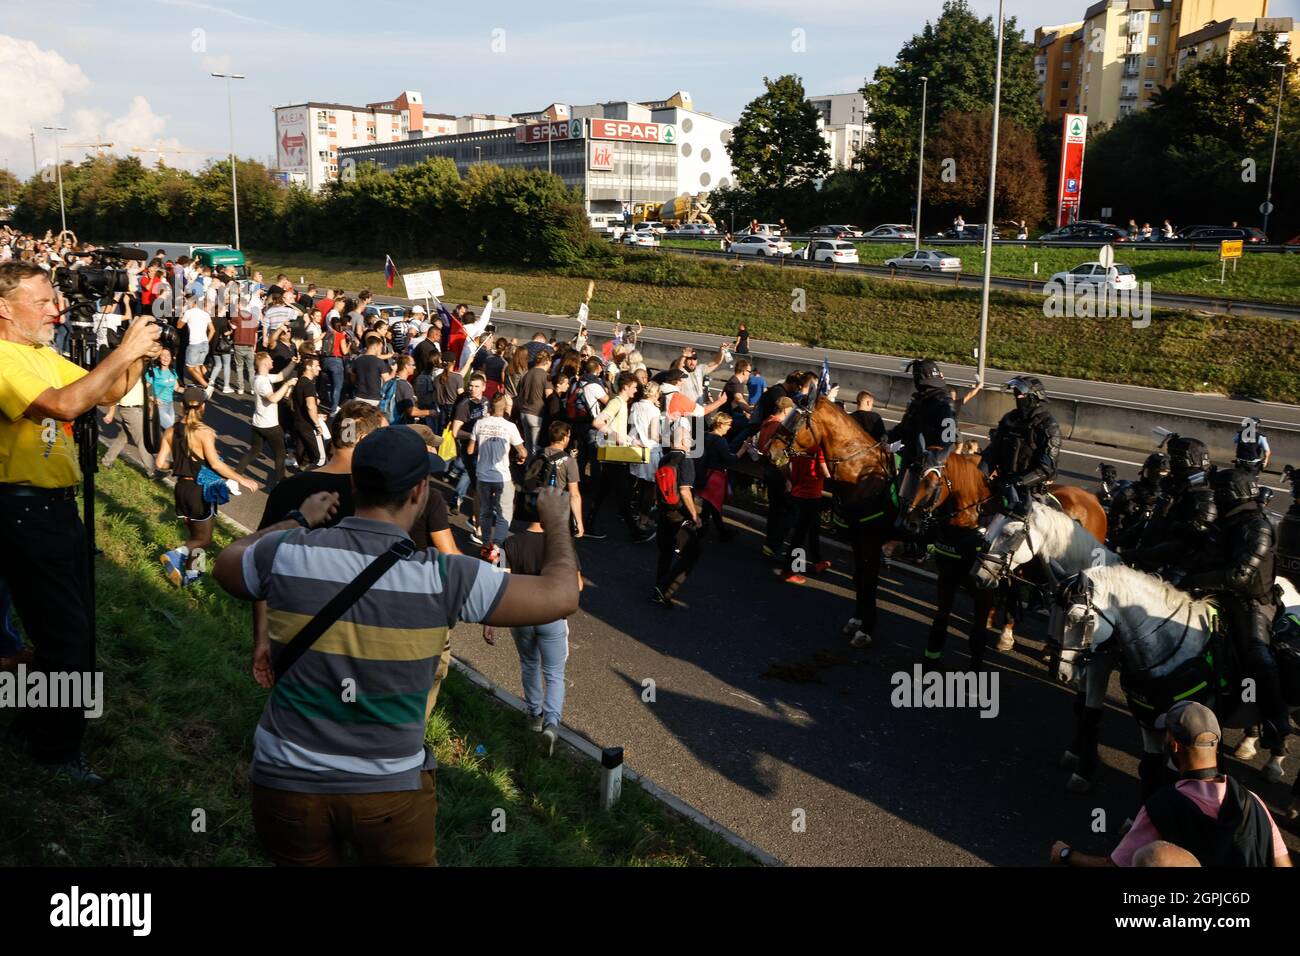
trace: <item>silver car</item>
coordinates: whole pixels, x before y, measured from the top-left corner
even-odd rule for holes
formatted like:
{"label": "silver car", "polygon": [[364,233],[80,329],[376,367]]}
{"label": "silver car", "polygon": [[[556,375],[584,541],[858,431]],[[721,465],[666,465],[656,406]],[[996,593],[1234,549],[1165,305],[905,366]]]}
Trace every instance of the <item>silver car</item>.
{"label": "silver car", "polygon": [[950,254],[932,250],[923,249],[907,253],[904,255],[886,260],[885,265],[890,268],[916,270],[926,272],[960,272],[962,267],[961,259]]}

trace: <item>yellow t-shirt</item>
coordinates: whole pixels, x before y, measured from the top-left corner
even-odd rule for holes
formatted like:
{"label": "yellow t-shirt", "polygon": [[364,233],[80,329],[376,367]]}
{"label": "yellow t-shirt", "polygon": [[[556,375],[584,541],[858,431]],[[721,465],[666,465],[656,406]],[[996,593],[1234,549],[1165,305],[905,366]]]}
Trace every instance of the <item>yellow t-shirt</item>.
{"label": "yellow t-shirt", "polygon": [[40,422],[26,418],[24,413],[34,400],[50,387],[61,388],[83,377],[87,372],[57,353],[54,349],[0,340],[0,483],[27,485],[45,488],[59,488],[79,484],[81,475],[71,424],[50,419]]}

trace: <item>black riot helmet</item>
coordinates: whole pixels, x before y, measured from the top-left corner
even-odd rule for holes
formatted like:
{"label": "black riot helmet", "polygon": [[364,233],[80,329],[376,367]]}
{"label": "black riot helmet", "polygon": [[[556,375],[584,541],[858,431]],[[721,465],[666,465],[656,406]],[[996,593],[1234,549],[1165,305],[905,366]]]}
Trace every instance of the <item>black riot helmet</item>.
{"label": "black riot helmet", "polygon": [[1169,435],[1166,447],[1170,462],[1171,477],[1184,478],[1196,472],[1207,472],[1210,467],[1210,457],[1208,447],[1199,439],[1174,434]]}
{"label": "black riot helmet", "polygon": [[943,374],[937,362],[930,359],[916,359],[908,364],[907,370],[911,372],[915,384],[918,389],[923,387],[941,384],[944,380]]}
{"label": "black riot helmet", "polygon": [[1160,480],[1169,474],[1171,469],[1169,455],[1156,451],[1147,457],[1140,471],[1140,480],[1151,486],[1159,485]]}
{"label": "black riot helmet", "polygon": [[1023,397],[1027,399],[1030,405],[1036,405],[1045,401],[1047,397],[1045,389],[1042,383],[1038,378],[1031,376],[1017,376],[1008,381],[1004,387],[1006,391],[1012,392],[1018,400]]}
{"label": "black riot helmet", "polygon": [[1232,469],[1219,472],[1214,476],[1213,485],[1215,501],[1221,515],[1243,504],[1259,502],[1260,489],[1258,482],[1252,473],[1243,469]]}

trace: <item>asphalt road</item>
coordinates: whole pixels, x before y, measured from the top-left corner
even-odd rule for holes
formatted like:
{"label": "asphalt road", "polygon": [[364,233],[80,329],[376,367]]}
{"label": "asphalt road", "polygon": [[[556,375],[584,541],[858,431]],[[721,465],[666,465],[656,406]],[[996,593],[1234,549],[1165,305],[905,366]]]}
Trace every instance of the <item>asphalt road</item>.
{"label": "asphalt road", "polygon": [[[587,586],[571,626],[565,723],[600,745],[623,745],[629,766],[787,863],[802,865],[1031,865],[1043,863],[1053,839],[1065,839],[1086,850],[1105,852],[1117,841],[1120,824],[1137,810],[1136,727],[1119,706],[1117,685],[1101,733],[1103,766],[1089,795],[1068,794],[1058,760],[1072,733],[1071,696],[1051,680],[1037,656],[1042,624],[1034,618],[1012,654],[988,653],[998,680],[998,714],[985,719],[975,710],[894,709],[892,674],[910,671],[921,655],[932,606],[933,584],[910,569],[894,568],[882,578],[881,621],[872,649],[852,650],[838,630],[852,611],[851,569],[845,552],[827,548],[835,567],[804,588],[780,583],[758,551],[762,540],[754,528],[731,522],[736,532],[728,543],[707,539],[702,559],[671,612],[650,604],[655,545],[625,541],[609,515],[610,539],[577,543]],[[486,646],[477,627],[460,626],[452,636],[457,656],[515,694],[521,693],[517,656],[508,640]],[[218,394],[207,417],[222,436],[219,449],[228,462],[243,453],[251,398]],[[1288,767],[1287,784],[1267,785],[1258,773],[1225,756],[1225,763],[1273,806],[1284,805],[1294,768]],[[1062,465],[1066,476],[1095,485],[1095,449],[1070,448]],[[260,521],[264,495],[245,492],[222,510],[250,528]],[[968,661],[962,630],[970,603],[960,599],[945,663],[959,669]],[[1107,833],[1092,832],[1097,808],[1104,809]],[[471,550],[461,519],[455,518],[460,545]],[[643,701],[648,680],[654,682],[654,702]],[[251,473],[264,480],[265,459]]]}

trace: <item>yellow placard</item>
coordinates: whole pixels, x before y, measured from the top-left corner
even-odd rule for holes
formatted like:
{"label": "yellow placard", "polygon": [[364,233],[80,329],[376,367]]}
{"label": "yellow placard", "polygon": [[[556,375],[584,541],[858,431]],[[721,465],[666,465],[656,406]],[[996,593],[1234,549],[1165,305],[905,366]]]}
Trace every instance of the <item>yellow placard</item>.
{"label": "yellow placard", "polygon": [[1221,259],[1240,259],[1243,255],[1243,240],[1223,240],[1221,243]]}

